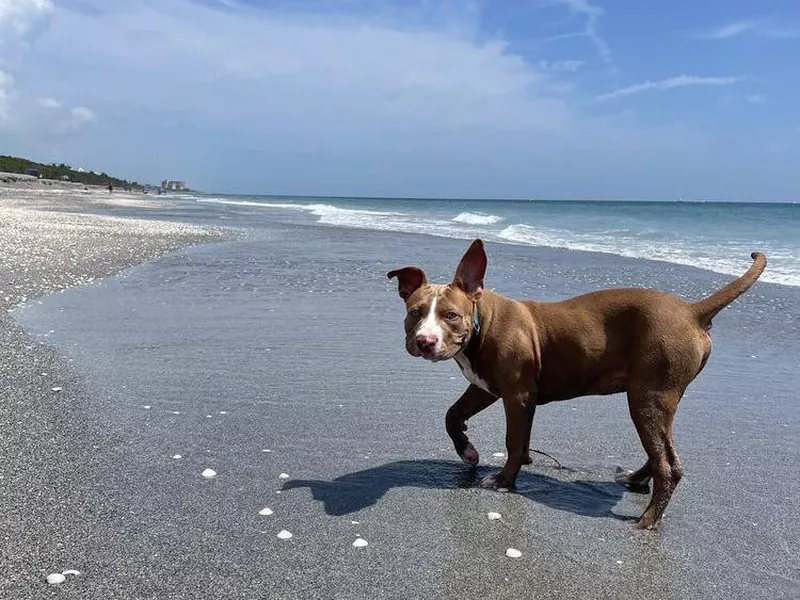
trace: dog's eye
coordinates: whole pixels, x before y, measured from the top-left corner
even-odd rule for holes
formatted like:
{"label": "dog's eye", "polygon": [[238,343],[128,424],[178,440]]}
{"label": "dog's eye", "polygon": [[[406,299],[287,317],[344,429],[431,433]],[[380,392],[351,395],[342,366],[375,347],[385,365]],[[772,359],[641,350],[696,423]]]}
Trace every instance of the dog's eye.
{"label": "dog's eye", "polygon": [[453,311],[447,311],[444,315],[445,319],[450,320],[455,320],[461,317],[460,316],[459,314]]}
{"label": "dog's eye", "polygon": [[412,317],[415,318],[419,317],[421,315],[421,311],[417,308],[415,308],[410,310],[408,314]]}

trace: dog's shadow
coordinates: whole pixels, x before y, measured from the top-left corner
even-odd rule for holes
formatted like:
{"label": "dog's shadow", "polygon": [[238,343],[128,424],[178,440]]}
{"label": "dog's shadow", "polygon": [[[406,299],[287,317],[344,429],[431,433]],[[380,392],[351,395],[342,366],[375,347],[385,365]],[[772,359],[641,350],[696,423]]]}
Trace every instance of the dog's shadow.
{"label": "dog's shadow", "polygon": [[[406,487],[434,489],[454,489],[476,487],[482,476],[494,470],[489,467],[470,468],[456,461],[433,460],[402,460],[341,476],[331,481],[315,480],[294,480],[284,483],[283,490],[309,487],[315,500],[322,501],[327,515],[340,516],[355,512],[375,504],[391,489]],[[565,481],[542,474],[523,471],[519,475],[513,492],[555,509],[589,517],[602,517],[629,520],[633,518],[612,513],[612,509],[621,499],[625,490],[617,482],[591,481],[585,480]]]}

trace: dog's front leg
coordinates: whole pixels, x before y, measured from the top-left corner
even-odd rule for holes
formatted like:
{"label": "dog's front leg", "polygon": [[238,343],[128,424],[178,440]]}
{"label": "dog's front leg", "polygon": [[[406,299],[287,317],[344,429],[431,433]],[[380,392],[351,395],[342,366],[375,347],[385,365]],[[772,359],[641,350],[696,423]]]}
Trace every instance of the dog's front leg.
{"label": "dog's front leg", "polygon": [[498,398],[477,386],[471,384],[462,395],[447,411],[445,421],[446,430],[453,442],[456,451],[464,462],[473,466],[477,465],[479,461],[479,455],[465,433],[467,429],[466,421],[495,402]]}
{"label": "dog's front leg", "polygon": [[506,419],[506,438],[507,460],[503,468],[499,473],[487,476],[481,482],[481,487],[498,488],[508,488],[513,486],[522,465],[528,455],[528,448],[529,438],[535,406],[535,395],[528,390],[509,393],[503,396],[503,401]]}

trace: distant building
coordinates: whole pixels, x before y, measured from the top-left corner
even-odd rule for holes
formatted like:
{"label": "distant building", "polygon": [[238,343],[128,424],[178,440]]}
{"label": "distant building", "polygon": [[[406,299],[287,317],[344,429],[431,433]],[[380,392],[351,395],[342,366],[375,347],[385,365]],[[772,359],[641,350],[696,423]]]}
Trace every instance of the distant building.
{"label": "distant building", "polygon": [[60,178],[60,180],[66,182],[70,181],[70,179],[69,175],[62,175]]}
{"label": "distant building", "polygon": [[162,190],[167,191],[173,192],[178,191],[185,191],[189,189],[185,181],[173,180],[163,180],[161,183]]}

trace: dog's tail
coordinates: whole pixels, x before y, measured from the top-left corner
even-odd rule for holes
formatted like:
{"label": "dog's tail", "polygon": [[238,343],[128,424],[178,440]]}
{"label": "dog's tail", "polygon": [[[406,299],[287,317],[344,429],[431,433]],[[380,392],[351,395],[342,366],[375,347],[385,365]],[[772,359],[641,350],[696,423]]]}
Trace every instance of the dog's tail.
{"label": "dog's tail", "polygon": [[692,304],[693,309],[702,326],[708,328],[714,316],[726,306],[748,290],[756,281],[765,269],[767,264],[766,256],[760,252],[754,252],[750,255],[754,262],[748,270],[740,277],[704,299]]}

